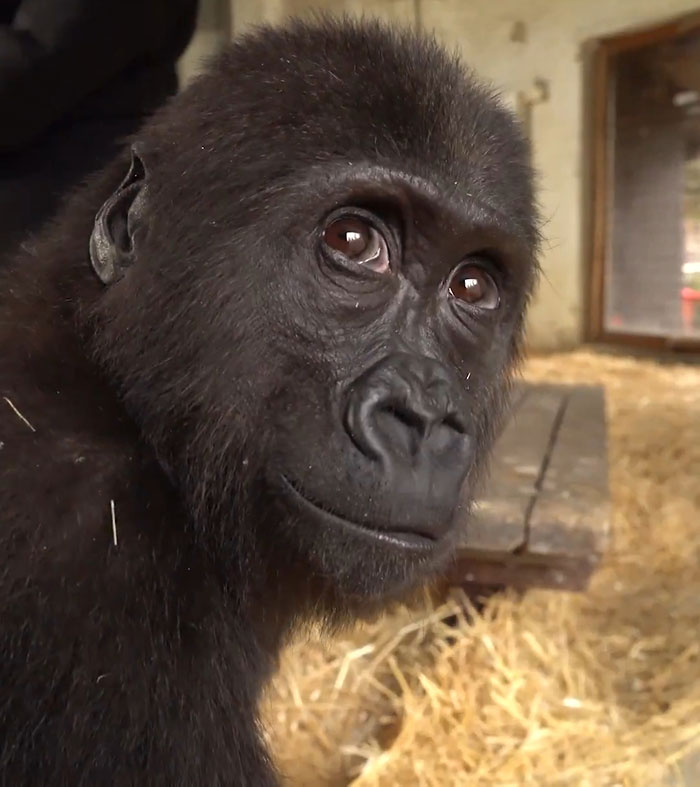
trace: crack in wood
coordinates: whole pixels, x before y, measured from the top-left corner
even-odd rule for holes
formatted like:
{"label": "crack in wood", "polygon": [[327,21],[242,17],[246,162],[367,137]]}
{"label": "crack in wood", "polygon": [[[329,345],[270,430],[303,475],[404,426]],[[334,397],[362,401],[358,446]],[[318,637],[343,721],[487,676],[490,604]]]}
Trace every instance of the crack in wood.
{"label": "crack in wood", "polygon": [[570,394],[566,394],[560,403],[553,421],[549,437],[541,464],[533,485],[533,492],[530,496],[525,512],[524,517],[523,542],[513,550],[513,554],[522,554],[528,549],[530,538],[532,514],[543,485],[544,481],[564,418],[570,399]]}

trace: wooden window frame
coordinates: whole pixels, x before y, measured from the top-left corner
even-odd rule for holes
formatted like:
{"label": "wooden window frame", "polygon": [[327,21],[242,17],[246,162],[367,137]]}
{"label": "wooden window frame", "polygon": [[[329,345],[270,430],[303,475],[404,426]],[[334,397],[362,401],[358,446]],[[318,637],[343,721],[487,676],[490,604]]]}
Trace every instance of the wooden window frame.
{"label": "wooden window frame", "polygon": [[632,346],[654,350],[662,350],[700,352],[700,340],[693,337],[665,337],[656,335],[610,331],[605,327],[605,277],[608,248],[608,228],[612,191],[609,181],[611,175],[610,138],[608,127],[610,120],[610,98],[609,86],[612,60],[619,54],[652,44],[661,43],[694,31],[700,32],[700,12],[694,12],[657,25],[597,39],[589,44],[588,75],[586,96],[587,106],[592,107],[587,156],[590,166],[589,199],[590,219],[588,232],[589,258],[586,331],[586,339],[591,342]]}

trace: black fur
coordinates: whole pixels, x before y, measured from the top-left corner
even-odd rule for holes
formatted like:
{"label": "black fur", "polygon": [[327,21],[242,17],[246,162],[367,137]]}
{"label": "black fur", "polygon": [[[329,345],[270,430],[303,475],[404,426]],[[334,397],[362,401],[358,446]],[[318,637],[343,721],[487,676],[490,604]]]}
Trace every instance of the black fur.
{"label": "black fur", "polygon": [[[350,518],[398,519],[391,496],[346,444],[332,395],[394,348],[436,358],[464,388],[455,393],[475,444],[464,472],[472,485],[490,446],[520,342],[525,305],[535,277],[536,219],[526,144],[509,114],[455,60],[429,39],[389,31],[378,24],[324,21],[263,30],[242,39],[211,64],[209,72],[158,113],[135,138],[146,168],[147,231],[138,236],[137,259],[121,280],[105,288],[90,269],[88,241],[97,212],[129,169],[129,150],[68,200],[58,218],[0,274],[0,782],[4,785],[271,785],[277,781],[257,731],[256,700],[284,639],[311,615],[337,622],[371,610],[439,571],[450,557],[452,530],[429,555],[415,558],[312,522],[291,510],[273,480],[279,467],[290,468]],[[403,256],[407,282],[369,291],[356,281],[340,282],[317,265],[315,229],[328,211],[348,199],[385,204],[416,181],[422,206],[405,232],[417,240]],[[440,279],[437,250],[472,237],[444,206],[456,206],[479,223],[496,224],[498,234],[478,236],[500,259],[501,309],[459,326],[436,307]]]}

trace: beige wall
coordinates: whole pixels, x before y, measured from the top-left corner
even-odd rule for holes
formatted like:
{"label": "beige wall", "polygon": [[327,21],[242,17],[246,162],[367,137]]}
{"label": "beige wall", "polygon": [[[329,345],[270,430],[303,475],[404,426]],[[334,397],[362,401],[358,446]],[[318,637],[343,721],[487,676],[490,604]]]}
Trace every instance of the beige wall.
{"label": "beige wall", "polygon": [[582,46],[590,39],[638,26],[657,23],[684,12],[700,10],[699,0],[493,0],[486,2],[463,0],[274,0],[231,0],[230,32],[237,33],[254,23],[280,20],[318,7],[337,12],[365,13],[434,31],[446,43],[460,47],[466,59],[480,74],[503,89],[509,102],[528,97],[540,103],[534,103],[527,123],[534,142],[535,163],[541,174],[540,200],[546,221],[544,232],[547,240],[543,260],[545,275],[532,308],[529,325],[529,344],[543,350],[576,344],[582,336],[584,296],[586,207],[583,195],[588,166],[584,160],[584,86]]}
{"label": "beige wall", "polygon": [[380,17],[389,20],[413,25],[416,20],[416,12],[419,6],[419,0],[319,0],[312,2],[305,0],[231,0],[232,13],[231,17],[233,33],[239,33],[249,25],[264,22],[278,22],[291,15],[302,15],[316,9],[329,10],[335,13],[365,14]]}
{"label": "beige wall", "polygon": [[205,66],[206,58],[217,51],[229,41],[231,36],[231,0],[200,0],[196,31],[187,49],[183,54],[178,64],[178,72],[181,85],[185,85]]}

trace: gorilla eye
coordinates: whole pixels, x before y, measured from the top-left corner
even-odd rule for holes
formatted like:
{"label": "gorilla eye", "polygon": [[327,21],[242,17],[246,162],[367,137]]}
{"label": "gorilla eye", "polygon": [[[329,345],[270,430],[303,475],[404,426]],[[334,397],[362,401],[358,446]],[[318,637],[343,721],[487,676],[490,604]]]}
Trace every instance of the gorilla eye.
{"label": "gorilla eye", "polygon": [[492,277],[482,268],[474,264],[467,264],[460,267],[453,276],[449,284],[449,293],[454,298],[468,304],[491,310],[496,309],[500,303],[500,297],[497,285]]}
{"label": "gorilla eye", "polygon": [[378,273],[384,273],[389,271],[390,267],[387,244],[384,238],[368,221],[355,217],[347,217],[332,221],[326,228],[323,235],[323,239],[326,245],[352,262]]}

